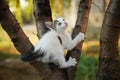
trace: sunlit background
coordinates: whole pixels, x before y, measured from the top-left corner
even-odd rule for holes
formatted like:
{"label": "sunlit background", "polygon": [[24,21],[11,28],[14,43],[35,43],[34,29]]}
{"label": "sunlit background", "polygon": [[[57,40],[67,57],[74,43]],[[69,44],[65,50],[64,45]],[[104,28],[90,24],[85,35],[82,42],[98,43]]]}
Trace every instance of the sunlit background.
{"label": "sunlit background", "polygon": [[[98,63],[99,44],[100,35],[100,31],[102,24],[104,13],[104,6],[102,0],[93,0],[89,19],[88,26],[86,33],[86,39],[84,42],[82,50],[82,54],[80,60],[80,64],[79,62],[78,68],[76,80],[95,80],[97,67]],[[15,48],[11,42],[11,41],[5,31],[0,27],[0,80],[40,80],[40,77],[37,71],[31,66],[27,63],[23,63],[19,58],[19,53]],[[36,34],[36,28],[35,21],[33,13],[33,4],[32,0],[7,0],[7,2],[9,5],[10,9],[13,13],[26,34],[29,38],[32,43],[35,44],[38,40]],[[78,5],[79,5],[79,0],[50,0],[50,4],[51,6],[53,19],[55,19],[55,15],[58,14],[66,19],[69,23],[69,29],[74,28],[75,23],[76,21]],[[119,48],[120,46],[120,40],[119,42]],[[120,51],[120,48],[119,49]]]}

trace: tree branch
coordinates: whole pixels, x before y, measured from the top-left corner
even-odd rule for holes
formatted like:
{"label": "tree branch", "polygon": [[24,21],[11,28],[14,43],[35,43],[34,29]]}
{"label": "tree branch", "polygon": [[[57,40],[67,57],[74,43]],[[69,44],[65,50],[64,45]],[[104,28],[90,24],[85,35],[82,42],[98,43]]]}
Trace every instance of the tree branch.
{"label": "tree branch", "polygon": [[[76,23],[75,27],[73,31],[72,37],[74,38],[79,32],[85,33],[87,28],[87,26],[89,15],[90,10],[92,2],[92,0],[81,0],[79,4],[78,14]],[[78,63],[80,58],[81,52],[81,50],[83,42],[82,42],[75,47],[77,48],[72,49],[74,50],[68,51],[66,58],[67,57],[68,60],[69,56],[71,56],[77,59],[77,61]],[[75,80],[75,74],[77,69],[77,65],[76,67],[69,68],[67,71],[67,72],[69,76],[68,75],[69,79],[70,80]]]}
{"label": "tree branch", "polygon": [[36,25],[38,34],[37,33],[39,40],[41,36],[48,31],[48,29],[45,25],[45,22],[50,21],[52,21],[51,9],[50,8],[49,0],[33,0],[34,8],[34,13],[36,21]]}

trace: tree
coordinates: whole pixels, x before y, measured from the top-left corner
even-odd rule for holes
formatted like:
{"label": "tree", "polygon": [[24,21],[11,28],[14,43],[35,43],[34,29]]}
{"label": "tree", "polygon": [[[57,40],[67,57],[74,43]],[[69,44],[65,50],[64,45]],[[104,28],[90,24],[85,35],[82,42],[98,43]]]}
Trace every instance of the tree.
{"label": "tree", "polygon": [[38,35],[37,33],[39,40],[40,38],[43,34],[47,32],[48,28],[45,26],[45,22],[50,21],[52,21],[52,17],[51,13],[50,4],[49,0],[33,0],[34,8],[34,13],[36,21],[37,29]]}
{"label": "tree", "polygon": [[107,9],[104,19],[101,31],[100,40],[100,46],[99,61],[99,65],[97,75],[97,80],[119,80],[119,58],[118,43],[120,31],[120,9],[119,11],[120,5],[120,0],[111,0]]}
{"label": "tree", "polygon": [[[76,24],[72,34],[72,38],[73,38],[80,32],[85,33],[87,28],[87,26],[89,15],[90,10],[92,2],[92,0],[81,0],[79,4],[78,13]],[[77,60],[77,62],[79,62],[81,53],[82,46],[83,42],[81,42],[81,43],[77,45],[74,49],[68,52],[66,57],[67,57],[68,60],[69,56],[75,57]],[[77,69],[77,65],[76,67],[69,68],[68,67],[67,72],[69,76],[68,75],[68,80],[75,80],[75,74]]]}
{"label": "tree", "polygon": [[[24,59],[28,58],[31,55],[33,55],[33,50],[34,50],[33,46],[29,40],[29,39],[24,33],[14,16],[9,9],[9,8],[6,3],[5,0],[1,0],[0,5],[0,22],[2,26],[2,27],[8,34],[11,39],[11,40],[18,51],[22,54]],[[70,74],[68,73],[71,72],[71,68],[69,69],[59,69],[52,64],[36,63],[38,62],[34,61],[30,63],[39,71],[41,76],[43,80],[55,80],[53,79],[60,80],[70,80],[70,79],[74,80],[75,78],[75,76],[70,77],[72,76],[70,75],[75,75],[75,74],[77,67],[74,68],[73,74],[72,73]],[[38,31],[38,36],[39,38],[47,31],[47,27],[46,29],[44,22],[48,21],[52,21],[51,12],[49,4],[49,0],[34,0],[34,8],[35,12],[34,12],[36,20],[37,27]],[[82,4],[79,7],[78,18],[77,21],[75,29],[73,32],[73,34],[74,36],[79,33],[79,27],[82,33],[86,31],[86,29],[88,18],[91,2],[91,0],[83,0],[79,3]],[[80,53],[79,48],[81,51],[81,47],[83,46],[79,46],[73,50],[71,54],[76,57],[78,62],[80,56],[79,51]],[[73,53],[74,50],[75,54],[75,56]],[[33,56],[32,60],[34,58]],[[80,8],[81,7],[82,5],[82,8]],[[80,22],[81,20],[81,24]],[[41,30],[42,28],[42,32]],[[23,45],[24,43],[24,47]],[[34,56],[36,56],[35,54]]]}

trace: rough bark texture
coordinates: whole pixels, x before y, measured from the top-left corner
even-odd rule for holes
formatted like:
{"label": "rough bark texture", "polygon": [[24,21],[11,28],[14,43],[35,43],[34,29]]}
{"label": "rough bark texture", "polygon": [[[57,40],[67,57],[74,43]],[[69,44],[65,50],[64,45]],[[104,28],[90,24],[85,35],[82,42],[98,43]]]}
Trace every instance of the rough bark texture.
{"label": "rough bark texture", "polygon": [[48,31],[48,29],[45,25],[45,22],[48,21],[52,21],[51,8],[50,10],[49,0],[33,0],[34,8],[34,13],[36,21],[36,25],[38,34],[37,33],[39,39],[42,35]]}
{"label": "rough bark texture", "polygon": [[[1,0],[0,3],[0,24],[1,24],[3,29],[7,32],[11,40],[16,48],[21,54],[25,55],[32,52],[33,50],[33,46],[29,40],[29,38],[25,35],[23,31],[20,27],[20,26],[14,16],[9,9],[9,8],[6,3],[5,0]],[[24,43],[24,47],[23,45]]]}
{"label": "rough bark texture", "polygon": [[[73,38],[80,32],[85,33],[86,31],[88,22],[89,14],[91,6],[92,0],[81,0],[79,4],[78,13],[77,19],[76,23],[75,28],[73,31],[72,38]],[[82,49],[83,40],[81,43],[77,45],[74,49],[68,52],[66,57],[69,58],[69,56],[71,56],[75,58],[76,58],[76,59],[78,63],[80,58],[81,52],[81,47]],[[68,76],[68,80],[75,80],[75,76],[77,68],[77,65],[76,67],[72,67],[67,69]]]}
{"label": "rough bark texture", "polygon": [[104,21],[102,27],[100,39],[100,48],[99,61],[99,65],[97,75],[97,80],[119,80],[119,58],[118,43],[120,31],[120,19],[119,21],[120,17],[120,0],[111,0],[105,15]]}

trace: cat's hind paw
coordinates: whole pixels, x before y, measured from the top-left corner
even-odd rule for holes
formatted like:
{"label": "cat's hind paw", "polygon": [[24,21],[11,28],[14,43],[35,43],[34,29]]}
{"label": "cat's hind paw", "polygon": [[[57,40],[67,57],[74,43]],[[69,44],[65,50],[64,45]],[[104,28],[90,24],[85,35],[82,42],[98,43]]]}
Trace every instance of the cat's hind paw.
{"label": "cat's hind paw", "polygon": [[68,62],[70,66],[75,66],[77,63],[76,59],[71,57],[70,56]]}

